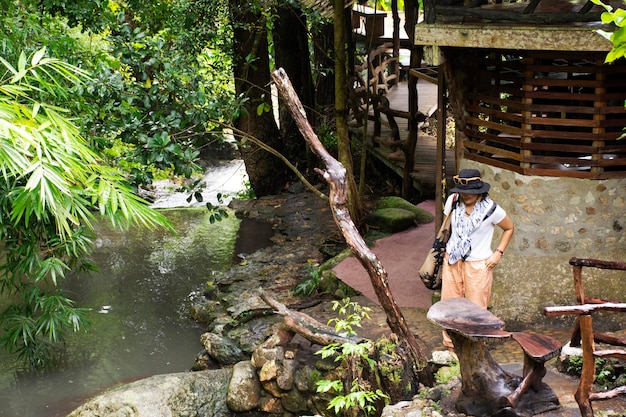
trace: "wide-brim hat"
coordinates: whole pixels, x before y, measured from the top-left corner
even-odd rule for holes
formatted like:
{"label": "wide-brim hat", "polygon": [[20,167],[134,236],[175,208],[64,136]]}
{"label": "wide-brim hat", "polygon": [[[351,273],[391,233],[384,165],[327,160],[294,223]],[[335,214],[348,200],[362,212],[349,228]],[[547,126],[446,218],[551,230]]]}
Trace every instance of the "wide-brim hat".
{"label": "wide-brim hat", "polygon": [[482,194],[488,192],[490,188],[490,184],[482,180],[479,169],[462,169],[459,174],[453,177],[455,185],[450,191],[451,192],[470,194]]}

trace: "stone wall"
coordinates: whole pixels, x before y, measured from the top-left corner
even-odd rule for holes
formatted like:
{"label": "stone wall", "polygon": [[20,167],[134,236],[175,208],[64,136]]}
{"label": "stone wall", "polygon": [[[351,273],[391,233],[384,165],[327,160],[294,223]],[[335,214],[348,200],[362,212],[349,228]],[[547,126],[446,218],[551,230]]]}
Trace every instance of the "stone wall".
{"label": "stone wall", "polygon": [[[620,261],[626,260],[626,179],[593,180],[558,177],[525,176],[478,162],[459,160],[459,168],[476,168],[480,170],[484,180],[491,184],[490,196],[508,212],[516,227],[515,234],[500,264],[494,272],[493,294],[491,304],[493,313],[505,321],[511,331],[522,324],[526,326],[530,323],[572,324],[572,317],[548,319],[543,316],[543,306],[575,303],[572,268],[568,262],[573,257]],[[583,278],[587,295],[605,298],[616,301],[626,301],[624,290],[626,283],[626,273],[583,268]],[[501,234],[496,231],[495,243]]]}

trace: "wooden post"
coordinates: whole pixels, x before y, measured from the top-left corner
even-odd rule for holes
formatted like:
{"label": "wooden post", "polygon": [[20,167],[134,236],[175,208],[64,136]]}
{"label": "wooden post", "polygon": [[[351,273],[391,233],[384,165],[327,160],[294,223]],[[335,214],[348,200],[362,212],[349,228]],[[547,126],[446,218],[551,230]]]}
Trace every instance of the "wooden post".
{"label": "wooden post", "polygon": [[583,364],[582,371],[578,388],[574,396],[578,404],[582,417],[593,417],[594,414],[589,396],[590,396],[595,376],[595,358],[593,354],[594,348],[592,318],[590,314],[579,316],[579,323],[581,328],[583,352]]}
{"label": "wooden post", "polygon": [[436,0],[423,0],[424,9],[424,13],[425,23],[432,24],[436,22]]}
{"label": "wooden post", "polygon": [[435,230],[438,230],[443,220],[443,207],[445,200],[445,175],[447,163],[446,158],[446,144],[447,134],[446,130],[447,122],[447,116],[446,112],[447,104],[447,89],[446,80],[442,66],[443,64],[439,64],[437,84],[438,88],[437,130],[436,167],[436,177],[435,200],[436,205],[435,216]]}
{"label": "wooden post", "polygon": [[[419,132],[419,99],[417,87],[418,77],[412,76],[409,72],[408,87],[409,110],[408,125],[408,136],[405,147],[405,161],[403,173],[403,183],[402,196],[406,199],[411,199],[414,190],[413,183],[413,179],[411,175],[414,169],[415,161],[415,152],[417,144]],[[413,46],[411,56],[411,68],[420,68],[423,55],[423,47]]]}
{"label": "wooden post", "polygon": [[395,79],[392,80],[392,85],[397,85],[400,80],[400,56],[399,52],[400,46],[400,19],[398,11],[398,0],[392,0],[391,4],[393,21],[392,56],[398,60],[391,62],[389,72],[395,74]]}
{"label": "wooden post", "polygon": [[[524,108],[522,115],[523,121],[521,126],[520,149],[520,154],[523,161],[529,160],[532,155],[532,151],[524,150],[524,143],[532,143],[532,137],[529,132],[533,129],[532,118],[533,120],[533,111],[527,110],[533,103],[533,99],[527,97],[526,92],[533,92],[533,85],[534,73],[527,68],[534,62],[534,58],[526,56],[522,60],[525,69],[524,72],[524,79],[522,89],[522,104]],[[531,163],[525,162],[521,162],[520,165],[525,174],[531,167]]]}
{"label": "wooden post", "polygon": [[[574,285],[576,297],[578,304],[585,304],[585,300],[584,287],[582,281],[582,265],[573,265],[573,269]],[[579,347],[581,343],[580,317],[577,315],[570,339],[570,345],[573,347]]]}
{"label": "wooden post", "polygon": [[[593,147],[594,151],[591,157],[591,171],[596,178],[604,172],[604,168],[601,164],[604,157],[602,153],[597,152],[598,149],[604,149],[605,145],[604,134],[606,133],[606,129],[603,125],[603,123],[606,119],[606,115],[602,112],[596,111],[593,116],[593,120],[594,124],[592,129],[595,139],[593,142]],[[597,110],[602,109],[607,107],[606,96],[606,73],[599,70],[596,74],[596,78],[597,84],[594,92],[596,97],[602,97],[601,101],[594,100],[594,108]],[[596,67],[602,67],[603,61],[596,61]]]}

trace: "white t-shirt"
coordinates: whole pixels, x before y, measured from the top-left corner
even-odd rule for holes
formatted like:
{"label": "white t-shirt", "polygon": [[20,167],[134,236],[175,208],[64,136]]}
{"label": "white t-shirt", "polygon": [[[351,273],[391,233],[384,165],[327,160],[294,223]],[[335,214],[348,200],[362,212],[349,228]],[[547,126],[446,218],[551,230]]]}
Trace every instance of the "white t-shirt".
{"label": "white t-shirt", "polygon": [[[488,258],[493,252],[491,248],[491,244],[496,224],[497,225],[507,216],[505,211],[499,204],[493,213],[476,228],[470,236],[471,242],[471,251],[465,261],[476,261]],[[451,219],[451,235],[446,247],[448,251],[453,248],[460,236],[456,231],[456,216],[453,215]],[[451,194],[447,199],[444,208],[444,216],[450,213],[452,206],[452,197],[456,194]],[[464,202],[459,194],[456,209],[457,210],[464,210]]]}

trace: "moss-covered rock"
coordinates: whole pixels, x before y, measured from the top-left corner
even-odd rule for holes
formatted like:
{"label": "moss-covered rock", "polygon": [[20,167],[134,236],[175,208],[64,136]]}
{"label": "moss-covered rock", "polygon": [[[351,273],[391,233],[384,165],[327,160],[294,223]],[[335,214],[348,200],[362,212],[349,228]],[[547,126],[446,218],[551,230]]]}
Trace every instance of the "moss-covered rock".
{"label": "moss-covered rock", "polygon": [[415,215],[410,211],[399,208],[383,208],[375,211],[368,217],[367,221],[368,225],[392,232],[393,233],[404,230],[415,224]]}
{"label": "moss-covered rock", "polygon": [[394,196],[381,197],[376,203],[375,210],[390,208],[397,208],[406,210],[412,213],[417,224],[424,224],[432,222],[434,218],[433,214],[423,209],[400,197]]}

